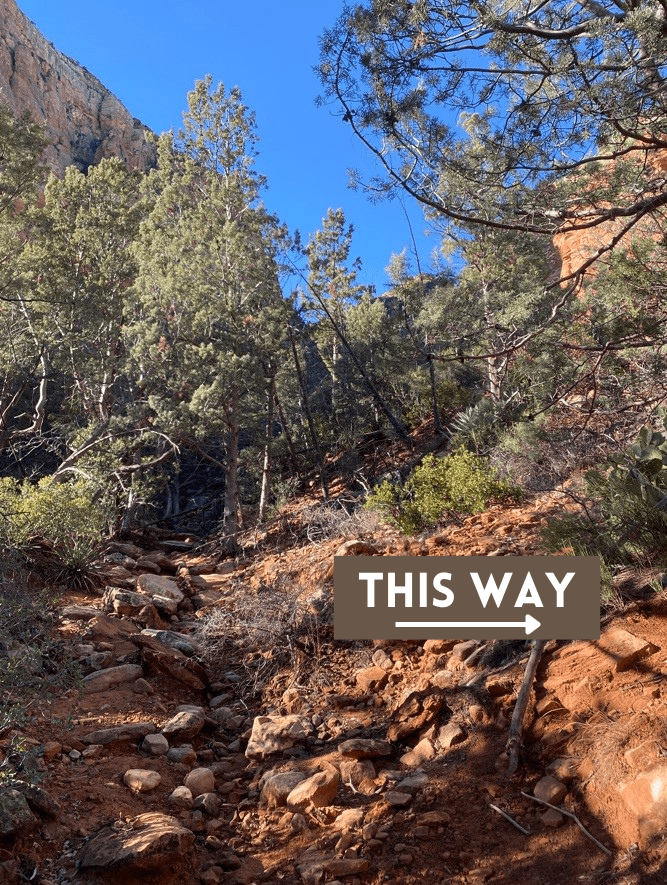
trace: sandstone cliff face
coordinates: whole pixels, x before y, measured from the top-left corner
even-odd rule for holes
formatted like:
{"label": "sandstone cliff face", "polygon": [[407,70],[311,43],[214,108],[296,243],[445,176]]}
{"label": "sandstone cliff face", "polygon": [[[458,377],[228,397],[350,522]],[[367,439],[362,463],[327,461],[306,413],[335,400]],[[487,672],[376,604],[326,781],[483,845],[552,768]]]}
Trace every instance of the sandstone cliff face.
{"label": "sandstone cliff face", "polygon": [[105,157],[118,156],[131,168],[146,170],[154,163],[155,151],[145,140],[146,129],[99,80],[83,67],[57,50],[19,9],[14,0],[0,0],[0,100],[18,115],[28,110],[36,122],[43,124],[52,143],[46,153],[46,162],[59,175],[71,164],[83,170]]}
{"label": "sandstone cliff face", "polygon": [[[613,221],[603,223],[594,227],[563,231],[554,235],[553,242],[561,262],[560,277],[566,278],[575,273],[594,253],[606,254],[607,248],[622,231],[628,220],[627,218],[620,218]],[[652,238],[657,242],[665,236],[665,221],[662,212],[654,214],[647,214],[626,234],[618,242],[618,248],[630,249],[634,238]],[[664,187],[664,177],[667,172],[667,150],[654,150],[641,154],[637,162],[647,175],[647,184],[652,178],[655,184],[654,193],[660,193]],[[585,272],[585,279],[591,279],[596,275],[598,268],[594,265]]]}

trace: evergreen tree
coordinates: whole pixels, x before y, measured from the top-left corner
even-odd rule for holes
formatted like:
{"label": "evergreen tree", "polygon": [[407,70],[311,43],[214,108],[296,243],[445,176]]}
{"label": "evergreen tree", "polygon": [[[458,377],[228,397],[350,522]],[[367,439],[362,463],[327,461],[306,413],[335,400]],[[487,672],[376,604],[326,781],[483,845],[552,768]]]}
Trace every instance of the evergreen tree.
{"label": "evergreen tree", "polygon": [[318,321],[316,336],[321,354],[329,371],[331,385],[330,392],[331,406],[330,419],[333,426],[339,431],[350,422],[354,408],[354,399],[351,388],[350,358],[341,340],[346,334],[346,314],[348,309],[357,302],[365,288],[356,282],[356,267],[349,267],[349,256],[353,232],[352,224],[347,226],[343,209],[329,209],[320,229],[310,238],[307,250],[309,274],[308,279],[308,305],[311,313]]}
{"label": "evergreen tree", "polygon": [[43,427],[46,399],[46,370],[41,343],[29,327],[29,314],[34,298],[29,286],[25,285],[19,270],[19,262],[31,224],[31,211],[34,206],[38,188],[46,173],[39,160],[46,145],[43,130],[26,116],[16,120],[6,106],[0,104],[0,337],[2,341],[0,348],[0,453],[10,444],[32,436]]}
{"label": "evergreen tree", "polygon": [[[613,4],[521,0],[510,4],[487,0],[470,4],[452,0],[369,0],[345,8],[337,23],[322,35],[320,70],[325,100],[337,106],[344,121],[375,155],[385,175],[373,183],[374,191],[402,187],[439,217],[459,224],[520,230],[552,237],[554,233],[586,229],[611,222],[619,236],[667,203],[658,151],[667,149],[666,109],[667,14],[663,5],[650,0]],[[576,275],[600,256],[593,252],[572,271]]]}
{"label": "evergreen tree", "polygon": [[142,227],[136,252],[140,270],[134,290],[138,301],[131,333],[139,383],[148,404],[147,419],[181,443],[197,446],[204,452],[206,443],[220,434],[224,438],[226,483],[223,526],[231,547],[235,546],[239,523],[238,459],[241,429],[248,418],[244,410],[253,394],[266,387],[265,366],[279,355],[288,310],[279,288],[277,256],[282,230],[259,202],[264,179],[255,172],[255,121],[236,87],[227,92],[222,84],[214,88],[209,75],[188,95],[188,107],[179,137],[163,136],[158,144],[158,168],[148,177],[148,186],[154,195],[154,207]]}
{"label": "evergreen tree", "polygon": [[[353,435],[359,410],[355,389],[357,381],[370,396],[375,410],[384,415],[400,437],[409,442],[405,427],[394,414],[372,378],[368,367],[352,345],[346,332],[347,313],[358,301],[363,292],[371,294],[356,282],[356,269],[349,269],[348,262],[353,226],[346,227],[343,210],[330,210],[323,222],[323,228],[310,238],[307,250],[309,270],[306,306],[319,321],[317,332],[320,339],[320,347],[331,376],[331,412],[332,422],[339,433],[345,426]],[[347,394],[343,404],[343,392]]]}
{"label": "evergreen tree", "polygon": [[28,244],[23,254],[22,267],[37,307],[32,313],[31,326],[39,330],[51,369],[59,372],[64,379],[70,401],[69,419],[74,425],[108,423],[112,415],[128,403],[121,400],[129,396],[124,375],[126,367],[122,333],[128,310],[128,291],[136,271],[130,248],[136,236],[145,207],[139,196],[139,175],[128,171],[119,159],[104,159],[85,174],[70,166],[61,180],[51,175],[45,189],[43,207],[36,217]]}

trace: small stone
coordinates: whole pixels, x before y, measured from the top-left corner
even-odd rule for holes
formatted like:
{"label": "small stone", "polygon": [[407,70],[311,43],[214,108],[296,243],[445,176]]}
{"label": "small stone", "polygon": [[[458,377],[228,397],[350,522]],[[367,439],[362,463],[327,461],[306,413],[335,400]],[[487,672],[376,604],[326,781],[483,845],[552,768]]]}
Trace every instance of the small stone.
{"label": "small stone", "polygon": [[93,744],[83,749],[82,755],[84,759],[91,759],[99,758],[103,754],[104,750],[104,746],[100,744]]}
{"label": "small stone", "polygon": [[465,660],[481,643],[477,640],[468,640],[468,641],[456,643],[452,648],[451,653],[451,662],[460,662]]}
{"label": "small stone", "polygon": [[542,822],[547,826],[553,827],[555,828],[561,826],[564,820],[563,815],[558,811],[554,809],[548,809],[540,815]]}
{"label": "small stone", "polygon": [[389,791],[383,795],[389,805],[396,807],[404,807],[410,804],[413,798],[411,794],[397,791]]}
{"label": "small stone", "polygon": [[154,756],[166,755],[169,750],[169,744],[166,738],[160,734],[152,734],[146,736],[139,747],[142,751]]}
{"label": "small stone", "polygon": [[37,825],[37,820],[30,809],[25,796],[16,789],[7,789],[2,792],[2,815],[0,815],[0,836],[11,836],[32,831]]}
{"label": "small stone", "polygon": [[312,733],[312,725],[306,717],[295,715],[287,716],[259,716],[255,718],[245,754],[248,759],[262,759],[275,753],[282,752],[291,748],[296,744],[305,742]]}
{"label": "small stone", "polygon": [[83,737],[83,743],[88,745],[97,744],[101,744],[106,747],[111,744],[120,743],[135,742],[143,739],[147,734],[156,732],[156,728],[152,722],[140,722],[136,723],[128,723],[121,726],[117,726],[104,729],[90,733]]}
{"label": "small stone", "polygon": [[177,807],[188,809],[193,808],[193,797],[191,791],[185,786],[182,785],[175,788],[168,798],[169,803]]}
{"label": "small stone", "polygon": [[434,811],[425,812],[419,815],[418,820],[418,825],[429,826],[445,826],[451,822],[451,816],[448,812],[441,810],[432,810]]}
{"label": "small stone", "polygon": [[191,849],[196,837],[191,831],[183,827],[177,819],[161,813],[152,812],[140,815],[128,821],[127,825],[119,829],[115,823],[106,827],[84,845],[78,857],[79,868],[96,870],[102,876],[95,876],[97,880],[109,881],[108,871],[122,869],[123,881],[146,881],[146,873],[167,869],[176,862],[191,863]]}
{"label": "small stone", "polygon": [[150,792],[158,787],[162,779],[159,773],[151,770],[131,769],[125,772],[123,779],[124,783],[129,787],[132,792],[139,793],[143,793]]}
{"label": "small stone", "polygon": [[479,705],[470,705],[468,708],[468,715],[471,722],[476,723],[483,723],[485,716],[484,709]]}
{"label": "small stone", "polygon": [[352,759],[344,758],[340,764],[340,771],[343,782],[347,785],[351,785],[362,794],[369,795],[375,792],[376,786],[375,781],[376,773],[375,768],[370,759]]}
{"label": "small stone", "polygon": [[374,665],[388,671],[392,669],[394,665],[394,663],[387,653],[382,648],[376,650],[372,656],[372,661]]}
{"label": "small stone", "polygon": [[451,722],[439,729],[437,741],[441,749],[447,749],[466,740],[467,735],[464,729],[458,723]]}
{"label": "small stone", "polygon": [[430,740],[424,738],[411,750],[400,757],[400,761],[407,766],[417,766],[431,759],[436,755],[434,746]]}
{"label": "small stone", "polygon": [[306,774],[296,771],[289,771],[276,774],[266,780],[261,792],[261,798],[266,803],[269,808],[282,807],[286,805],[288,796],[296,786],[307,778]]}
{"label": "small stone", "polygon": [[392,746],[389,742],[376,739],[351,738],[338,745],[338,752],[341,756],[356,759],[361,759],[383,757],[389,757],[393,755],[394,751]]}
{"label": "small stone", "polygon": [[430,687],[423,690],[415,688],[409,688],[400,699],[393,716],[394,721],[390,724],[387,730],[387,740],[392,741],[400,741],[430,724],[443,709],[448,710],[444,693],[437,689]]}
{"label": "small stone", "polygon": [[[347,833],[360,827],[363,821],[364,815],[364,809],[360,808],[351,808],[345,810],[338,815],[334,821],[333,825],[333,829],[343,833]],[[378,831],[376,827],[374,832]]]}
{"label": "small stone", "polygon": [[222,801],[216,793],[212,792],[208,792],[198,795],[194,802],[194,808],[214,817],[220,814],[222,805]]}
{"label": "small stone", "polygon": [[148,600],[144,594],[121,589],[116,587],[109,587],[106,591],[103,597],[103,608],[105,612],[132,617],[136,616],[146,604]]}
{"label": "small stone", "polygon": [[143,635],[152,636],[169,647],[177,649],[190,658],[202,651],[200,644],[190,637],[173,631],[158,629],[151,629],[149,628],[142,631]]}
{"label": "small stone", "polygon": [[628,750],[624,754],[624,758],[629,767],[639,771],[645,770],[656,764],[659,761],[660,753],[659,747],[655,741],[646,741],[638,746]]}
{"label": "small stone", "polygon": [[297,689],[293,688],[288,688],[283,694],[281,698],[281,702],[289,714],[296,713],[302,709],[303,705],[303,701]]}
{"label": "small stone", "polygon": [[378,549],[372,545],[366,542],[355,539],[344,542],[335,552],[334,556],[368,556],[378,554]]}
{"label": "small stone", "polygon": [[398,792],[405,792],[413,795],[424,787],[428,783],[429,779],[428,775],[421,770],[417,770],[406,777],[399,781],[396,788]]}
{"label": "small stone", "polygon": [[152,597],[158,606],[161,607],[157,600],[170,600],[175,602],[177,607],[185,598],[183,593],[175,580],[167,577],[150,574],[143,574],[138,577],[136,584],[137,591],[144,593]]}
{"label": "small stone", "polygon": [[535,786],[533,792],[534,796],[553,805],[559,804],[565,797],[567,793],[567,789],[566,785],[550,776],[544,776]]}
{"label": "small stone", "polygon": [[166,723],[161,730],[163,735],[169,740],[173,742],[178,741],[188,741],[197,735],[204,727],[206,720],[203,713],[191,711],[180,711]]}
{"label": "small stone", "polygon": [[208,768],[197,768],[190,771],[183,782],[191,791],[194,798],[204,793],[214,792],[215,786],[215,778],[213,772]]}
{"label": "small stone", "polygon": [[125,683],[132,682],[143,675],[143,671],[140,666],[131,664],[126,664],[109,668],[92,673],[82,679],[82,689],[84,694],[96,693],[105,691],[114,686]]}
{"label": "small stone", "polygon": [[332,766],[328,766],[326,770],[317,773],[298,784],[290,793],[287,798],[287,806],[301,810],[305,810],[312,806],[317,808],[331,805],[335,798],[340,782],[340,773]]}
{"label": "small stone", "polygon": [[572,781],[577,775],[578,762],[576,760],[564,757],[560,757],[551,762],[546,768],[545,773],[553,777],[557,780],[566,783]]}
{"label": "small stone", "polygon": [[425,653],[439,655],[450,651],[458,644],[458,640],[454,639],[430,639],[425,642],[423,647]]}
{"label": "small stone", "polygon": [[615,668],[618,673],[630,668],[636,663],[655,653],[659,648],[649,642],[645,641],[622,629],[616,629],[605,632],[597,642],[597,646],[610,660],[615,661]]}
{"label": "small stone", "polygon": [[663,832],[667,824],[667,763],[660,763],[642,772],[630,782],[619,785],[619,792],[634,822],[639,834],[641,844],[645,844],[656,835]]}
{"label": "small stone", "polygon": [[513,693],[514,689],[514,684],[511,677],[499,675],[493,675],[488,678],[487,679],[485,684],[486,690],[491,697],[501,697]]}
{"label": "small stone", "polygon": [[45,761],[49,762],[54,760],[62,751],[62,743],[55,741],[48,741],[42,747],[42,756]]}
{"label": "small stone", "polygon": [[152,695],[154,692],[154,690],[150,683],[144,678],[138,678],[132,685],[132,689],[135,693],[142,694]]}
{"label": "small stone", "polygon": [[563,708],[562,704],[554,697],[547,696],[539,700],[536,704],[536,713],[541,717],[548,713],[554,712],[558,710],[562,710]]}
{"label": "small stone", "polygon": [[197,761],[197,754],[191,746],[183,746],[181,747],[174,747],[170,748],[167,754],[167,759],[171,762],[187,765],[194,765]]}
{"label": "small stone", "polygon": [[355,676],[357,684],[362,690],[368,693],[379,690],[385,685],[388,679],[387,671],[381,667],[375,666],[357,672]]}
{"label": "small stone", "polygon": [[433,687],[442,689],[450,687],[454,681],[455,677],[451,670],[446,669],[437,672],[432,675],[430,679],[430,683]]}
{"label": "small stone", "polygon": [[322,868],[326,876],[336,876],[345,877],[360,874],[367,872],[370,866],[369,861],[364,858],[343,858],[339,859],[335,858],[325,860],[322,864]]}

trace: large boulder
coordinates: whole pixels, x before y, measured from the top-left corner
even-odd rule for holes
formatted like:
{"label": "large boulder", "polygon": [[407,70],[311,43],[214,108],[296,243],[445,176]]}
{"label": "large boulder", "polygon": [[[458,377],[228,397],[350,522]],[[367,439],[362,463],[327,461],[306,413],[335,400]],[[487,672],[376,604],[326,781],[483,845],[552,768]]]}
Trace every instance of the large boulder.
{"label": "large boulder", "polygon": [[195,838],[194,834],[173,817],[162,813],[154,812],[139,815],[120,827],[115,823],[103,829],[84,846],[78,857],[79,869],[100,874],[110,878],[122,875],[124,881],[141,880],[141,875],[162,870],[174,865],[188,863]]}

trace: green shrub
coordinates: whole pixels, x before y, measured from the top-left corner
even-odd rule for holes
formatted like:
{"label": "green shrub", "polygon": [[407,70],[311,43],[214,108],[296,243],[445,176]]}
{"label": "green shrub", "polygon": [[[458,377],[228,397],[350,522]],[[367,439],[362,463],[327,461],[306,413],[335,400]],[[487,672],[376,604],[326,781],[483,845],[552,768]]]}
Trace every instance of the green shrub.
{"label": "green shrub", "polygon": [[638,560],[654,559],[657,554],[664,560],[667,549],[667,439],[665,435],[645,426],[639,433],[637,440],[623,453],[611,456],[606,464],[585,474],[586,507],[581,513],[564,515],[551,520],[542,531],[542,542],[547,552],[566,551],[576,555],[596,555],[601,557],[603,580],[603,603],[613,599],[612,576],[618,568]]}
{"label": "green shrub", "polygon": [[586,494],[592,504],[584,515],[567,517],[552,521],[543,534],[548,549],[556,549],[556,544],[569,545],[576,549],[583,547],[617,562],[625,562],[638,552],[646,552],[667,546],[667,439],[663,434],[645,426],[639,433],[637,440],[623,453],[610,456],[606,465],[585,474]]}
{"label": "green shrub", "polygon": [[60,562],[65,566],[75,568],[88,561],[99,547],[103,532],[109,522],[110,514],[107,507],[100,503],[93,503],[95,490],[90,482],[84,479],[63,483],[55,483],[48,476],[35,484],[25,481],[21,483],[9,478],[0,478],[0,538],[9,547],[26,550],[36,541],[46,542]]}
{"label": "green shrub", "polygon": [[499,479],[487,460],[462,448],[443,458],[437,458],[433,455],[426,456],[403,486],[395,486],[386,481],[373,490],[367,499],[366,508],[377,510],[385,520],[396,525],[406,534],[413,534],[427,526],[435,524],[445,513],[470,514],[483,511],[491,500],[517,500],[520,491],[509,483]]}

